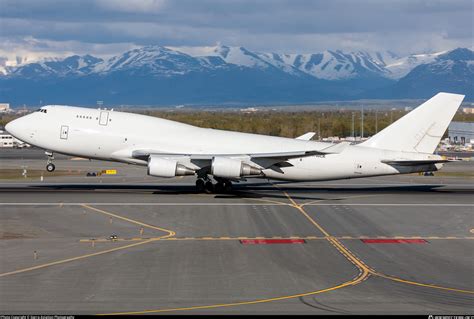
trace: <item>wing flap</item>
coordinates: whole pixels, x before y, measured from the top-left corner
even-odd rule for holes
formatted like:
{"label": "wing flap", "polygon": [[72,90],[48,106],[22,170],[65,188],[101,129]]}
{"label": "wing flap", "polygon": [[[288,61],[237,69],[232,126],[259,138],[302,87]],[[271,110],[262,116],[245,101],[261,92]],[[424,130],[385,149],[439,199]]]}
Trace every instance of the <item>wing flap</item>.
{"label": "wing flap", "polygon": [[390,165],[406,166],[427,165],[441,163],[449,162],[451,160],[441,159],[435,159],[431,160],[383,160],[380,162]]}

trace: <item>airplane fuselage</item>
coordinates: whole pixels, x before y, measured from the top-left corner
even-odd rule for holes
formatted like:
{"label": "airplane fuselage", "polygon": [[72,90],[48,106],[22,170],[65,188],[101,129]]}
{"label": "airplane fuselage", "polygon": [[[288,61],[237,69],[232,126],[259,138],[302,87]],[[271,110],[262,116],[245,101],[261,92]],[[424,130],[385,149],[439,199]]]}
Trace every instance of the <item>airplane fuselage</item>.
{"label": "airplane fuselage", "polygon": [[[231,156],[261,153],[281,153],[295,151],[306,151],[323,150],[333,144],[327,143],[203,128],[149,116],[108,110],[60,106],[46,106],[40,111],[35,112],[14,121],[6,127],[16,137],[32,145],[54,152],[86,158],[121,162],[147,166],[147,160],[136,156],[136,152],[149,150],[165,154],[215,154],[219,156]],[[394,166],[381,162],[392,159],[439,159],[438,155],[378,149],[357,145],[348,145],[342,152],[335,154],[323,154],[291,158],[286,161],[287,165],[263,168],[261,177],[274,179],[302,181],[307,180],[326,180],[386,175],[436,170],[441,165]],[[199,160],[192,160],[189,165],[199,167]]]}

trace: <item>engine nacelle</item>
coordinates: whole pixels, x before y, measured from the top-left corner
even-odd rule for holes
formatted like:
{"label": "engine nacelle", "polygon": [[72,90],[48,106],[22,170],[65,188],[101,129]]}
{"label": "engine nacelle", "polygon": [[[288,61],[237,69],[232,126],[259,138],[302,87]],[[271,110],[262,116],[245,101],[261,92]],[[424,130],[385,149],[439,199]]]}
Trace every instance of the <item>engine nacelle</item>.
{"label": "engine nacelle", "polygon": [[148,162],[148,175],[159,177],[164,177],[168,178],[178,176],[190,175],[194,175],[195,171],[179,163],[175,160],[168,159],[164,159],[159,157],[150,156]]}
{"label": "engine nacelle", "polygon": [[236,160],[225,157],[214,157],[212,163],[211,170],[211,174],[218,177],[229,178],[236,178],[244,176],[259,175],[261,174],[261,170],[243,162],[239,160]]}

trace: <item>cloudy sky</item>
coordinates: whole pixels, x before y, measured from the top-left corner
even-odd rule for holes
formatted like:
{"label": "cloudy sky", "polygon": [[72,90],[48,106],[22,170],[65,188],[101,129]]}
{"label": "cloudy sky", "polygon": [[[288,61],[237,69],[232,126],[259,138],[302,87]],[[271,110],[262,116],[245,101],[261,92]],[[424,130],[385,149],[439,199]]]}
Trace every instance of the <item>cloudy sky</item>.
{"label": "cloudy sky", "polygon": [[247,47],[252,50],[291,53],[308,53],[331,49],[356,50],[388,50],[401,54],[438,51],[460,47],[473,47],[473,0],[329,0],[325,1],[307,0],[70,0],[0,0],[0,55],[7,56],[27,54],[57,55],[89,53],[104,56],[115,54],[137,46],[152,44],[166,46],[212,46],[218,44]]}

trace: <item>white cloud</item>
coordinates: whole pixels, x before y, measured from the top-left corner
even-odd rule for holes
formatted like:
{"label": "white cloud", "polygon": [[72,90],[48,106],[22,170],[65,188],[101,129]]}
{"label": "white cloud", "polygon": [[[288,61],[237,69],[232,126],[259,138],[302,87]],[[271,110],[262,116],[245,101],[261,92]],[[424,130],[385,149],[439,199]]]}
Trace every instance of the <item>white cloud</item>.
{"label": "white cloud", "polygon": [[0,49],[0,57],[6,58],[4,65],[14,65],[33,62],[40,60],[51,58],[58,58],[70,56],[76,54],[80,55],[91,54],[98,57],[107,58],[131,49],[139,47],[132,43],[119,43],[105,44],[87,43],[76,41],[56,41],[27,37],[19,39],[10,39],[0,37],[1,44]]}
{"label": "white cloud", "polygon": [[40,1],[12,0],[0,0],[0,39],[0,49],[4,52],[14,50],[63,54],[67,51],[100,55],[105,52],[118,53],[119,49],[150,44],[177,47],[213,46],[217,42],[231,46],[242,46],[262,52],[309,53],[330,49],[383,51],[388,50],[402,54],[424,51],[437,51],[463,47],[471,47],[473,42],[473,0],[384,0],[382,6],[380,0],[342,0],[320,1],[294,0],[94,0],[69,1],[47,0]]}

